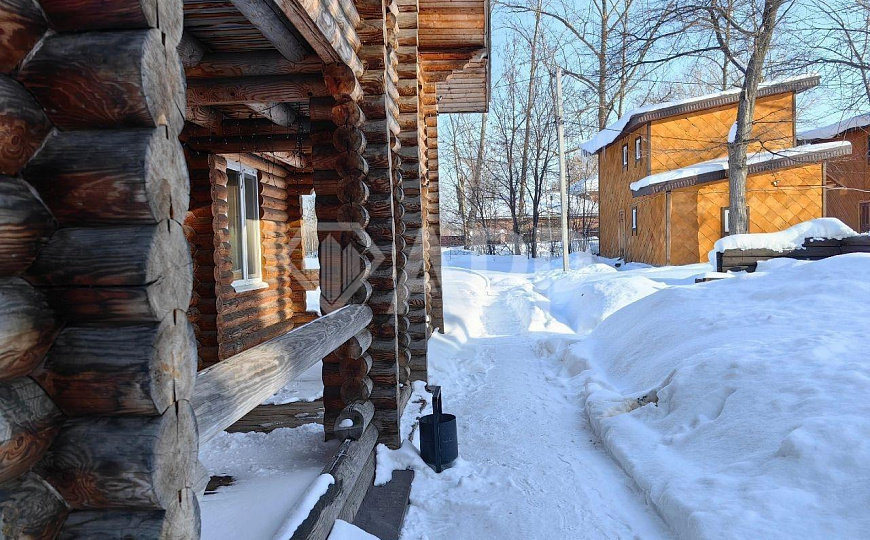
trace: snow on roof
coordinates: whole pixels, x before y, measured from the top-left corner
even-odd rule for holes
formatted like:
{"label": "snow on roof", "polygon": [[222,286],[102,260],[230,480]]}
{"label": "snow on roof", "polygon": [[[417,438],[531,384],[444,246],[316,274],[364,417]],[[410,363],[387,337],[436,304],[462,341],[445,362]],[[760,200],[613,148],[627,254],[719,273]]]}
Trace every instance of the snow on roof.
{"label": "snow on roof", "polygon": [[[736,99],[742,88],[733,88],[727,90],[696,97],[656,104],[650,104],[629,111],[616,121],[599,132],[589,140],[581,143],[580,147],[589,154],[593,154],[616,140],[623,132],[633,119],[647,113],[696,104],[713,101],[709,106],[719,106],[718,99],[729,97]],[[815,74],[808,74],[799,76],[767,82],[759,85],[759,91],[763,94],[766,89],[772,94],[788,91],[795,91],[817,85],[819,76]],[[679,114],[679,111],[673,113]]]}
{"label": "snow on roof", "polygon": [[727,236],[717,241],[709,255],[710,262],[715,268],[716,264],[716,253],[722,252],[733,249],[766,249],[781,252],[797,249],[803,245],[806,240],[815,238],[834,239],[840,240],[859,235],[837,218],[819,218],[798,224],[782,231],[771,233],[761,233],[739,234]]}
{"label": "snow on roof", "polygon": [[599,189],[598,178],[599,177],[595,176],[572,184],[568,187],[568,192],[572,194],[584,194],[596,191]]}
{"label": "snow on roof", "polygon": [[[630,184],[630,190],[637,191],[646,187],[682,179],[695,177],[704,174],[729,170],[728,156],[722,157],[678,169],[650,175]],[[800,162],[800,157],[821,152],[827,152],[837,150],[851,150],[851,144],[847,141],[837,141],[817,144],[804,145],[772,152],[765,150],[749,154],[747,158],[747,165],[750,166],[781,159],[792,159]]]}
{"label": "snow on roof", "polygon": [[870,113],[866,113],[822,127],[817,128],[800,133],[797,136],[798,140],[805,141],[829,139],[834,138],[851,129],[867,127],[870,126]]}

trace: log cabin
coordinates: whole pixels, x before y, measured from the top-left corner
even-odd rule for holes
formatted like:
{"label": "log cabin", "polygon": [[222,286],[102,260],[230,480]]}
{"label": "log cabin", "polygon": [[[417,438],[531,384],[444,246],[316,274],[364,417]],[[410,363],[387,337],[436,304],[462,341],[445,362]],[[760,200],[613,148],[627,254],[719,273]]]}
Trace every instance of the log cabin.
{"label": "log cabin", "polygon": [[829,162],[826,168],[826,216],[837,218],[859,233],[870,232],[870,114],[862,114],[822,127],[799,133],[798,138],[803,144],[826,143],[844,141],[851,143],[853,150],[851,155]]}
{"label": "log cabin", "polygon": [[[715,241],[729,233],[728,216],[729,196],[727,162],[728,144],[736,118],[739,88],[685,100],[645,106],[630,112],[582,145],[585,152],[598,155],[600,202],[600,253],[605,256],[656,265],[678,265],[704,262]],[[807,75],[760,85],[752,131],[753,139],[748,151],[747,201],[751,233],[777,232],[801,222],[823,216],[825,204],[825,162],[852,153],[848,141],[796,146],[796,95],[820,84],[818,75]]]}
{"label": "log cabin", "polygon": [[[337,479],[292,538],[325,539],[337,517],[349,518],[372,480],[375,444],[401,445],[400,418],[413,381],[427,379],[427,338],[443,326],[439,232],[438,113],[486,112],[490,91],[489,3],[484,0],[0,0],[0,336],[0,406],[3,429],[0,441],[0,517],[4,538],[150,538],[199,539],[199,498],[208,478],[197,456],[199,445],[233,424],[312,365],[322,365],[324,437],[343,441],[329,471]],[[301,198],[314,195],[320,272],[304,266]],[[305,294],[320,288],[319,314],[307,309]]]}

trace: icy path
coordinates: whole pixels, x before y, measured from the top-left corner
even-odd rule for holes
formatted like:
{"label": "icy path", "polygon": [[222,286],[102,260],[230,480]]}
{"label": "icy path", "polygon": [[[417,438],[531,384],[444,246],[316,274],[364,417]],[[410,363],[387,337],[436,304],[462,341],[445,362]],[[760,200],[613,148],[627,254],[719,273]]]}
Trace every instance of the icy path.
{"label": "icy path", "polygon": [[[413,484],[412,501],[402,536],[404,540],[512,539],[663,538],[670,536],[659,518],[652,512],[621,469],[601,449],[588,425],[577,390],[569,387],[558,375],[557,361],[539,352],[538,341],[551,333],[530,333],[511,308],[509,290],[524,282],[523,276],[493,273],[483,274],[445,267],[445,300],[448,334],[433,338],[430,359],[432,382],[444,386],[445,410],[458,416],[461,459],[454,468],[439,475],[423,470]],[[550,320],[550,329],[559,331],[560,324]]]}

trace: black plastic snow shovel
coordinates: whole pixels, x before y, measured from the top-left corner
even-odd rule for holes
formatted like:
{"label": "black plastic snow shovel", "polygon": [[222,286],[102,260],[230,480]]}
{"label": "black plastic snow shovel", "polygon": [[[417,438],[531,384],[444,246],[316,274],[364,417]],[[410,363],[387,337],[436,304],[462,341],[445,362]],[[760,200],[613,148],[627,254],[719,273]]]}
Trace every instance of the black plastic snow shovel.
{"label": "black plastic snow shovel", "polygon": [[451,414],[442,414],[441,386],[430,386],[433,402],[433,414],[420,417],[420,432],[421,454],[423,460],[439,474],[444,468],[448,468],[458,458],[457,418]]}

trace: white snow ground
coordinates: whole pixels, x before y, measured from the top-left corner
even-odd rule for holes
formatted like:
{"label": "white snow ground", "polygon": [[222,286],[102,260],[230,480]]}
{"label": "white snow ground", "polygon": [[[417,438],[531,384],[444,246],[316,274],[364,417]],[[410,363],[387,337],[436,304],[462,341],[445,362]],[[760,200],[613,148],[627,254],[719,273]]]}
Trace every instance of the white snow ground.
{"label": "white snow ground", "polygon": [[[447,335],[432,337],[430,352],[430,379],[444,388],[445,411],[458,415],[460,459],[454,468],[438,475],[423,465],[411,444],[393,452],[379,447],[378,481],[386,481],[392,468],[417,468],[403,539],[732,538],[865,538],[870,525],[870,404],[870,339],[865,326],[870,318],[870,255],[848,255],[811,263],[780,259],[760,264],[758,273],[694,285],[694,277],[710,272],[707,264],[659,269],[630,264],[618,272],[587,255],[576,255],[570,275],[547,269],[559,264],[446,253],[445,311]],[[404,420],[409,425],[418,414],[425,393],[419,384]]]}
{"label": "white snow ground", "polygon": [[[870,255],[852,254],[810,263],[779,259],[760,263],[757,273],[694,285],[695,276],[711,275],[709,264],[659,268],[632,263],[615,270],[609,261],[584,254],[572,255],[572,272],[563,275],[560,261],[530,261],[524,257],[479,257],[455,249],[444,254],[446,335],[435,335],[430,342],[430,380],[443,386],[445,411],[458,415],[460,460],[439,476],[423,464],[411,442],[395,452],[379,446],[377,482],[387,482],[394,468],[414,467],[417,471],[402,540],[642,538],[865,538],[870,526],[870,367],[867,322],[870,318]],[[239,483],[206,498],[203,505],[203,539],[269,539],[288,519],[288,511],[315,481],[335,446],[322,441],[321,427],[313,425],[269,434],[221,434],[204,447],[201,457],[214,474],[232,474]],[[429,412],[424,386],[419,382],[402,421],[409,434],[417,415]],[[346,540],[372,540],[350,524],[340,523],[332,536]]]}

